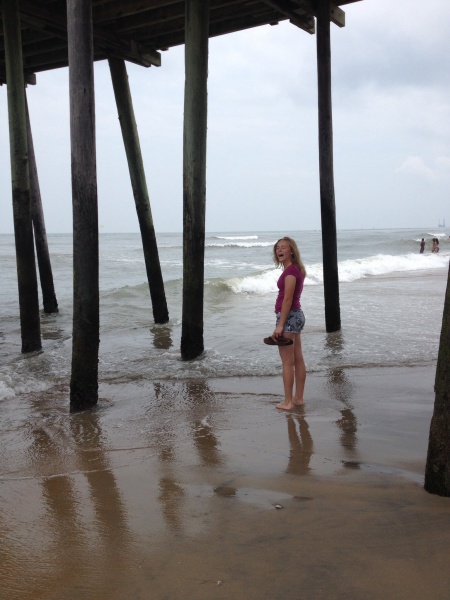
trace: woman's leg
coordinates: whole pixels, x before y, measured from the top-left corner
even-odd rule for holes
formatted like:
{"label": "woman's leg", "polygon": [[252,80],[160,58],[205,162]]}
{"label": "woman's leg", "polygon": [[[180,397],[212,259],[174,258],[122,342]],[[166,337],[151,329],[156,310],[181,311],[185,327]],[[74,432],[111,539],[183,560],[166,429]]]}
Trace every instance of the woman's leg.
{"label": "woman's leg", "polygon": [[296,391],[293,400],[294,405],[303,405],[304,401],[303,397],[306,378],[306,369],[302,351],[301,338],[301,333],[294,335],[294,358],[295,380]]}
{"label": "woman's leg", "polygon": [[[285,397],[285,401],[275,406],[277,408],[286,410],[290,410],[294,407],[293,398],[293,392],[295,376],[295,347],[296,343],[294,338],[294,344],[287,346],[279,346],[279,352],[282,363],[282,374]],[[284,332],[283,336],[291,338],[297,337],[291,333]]]}

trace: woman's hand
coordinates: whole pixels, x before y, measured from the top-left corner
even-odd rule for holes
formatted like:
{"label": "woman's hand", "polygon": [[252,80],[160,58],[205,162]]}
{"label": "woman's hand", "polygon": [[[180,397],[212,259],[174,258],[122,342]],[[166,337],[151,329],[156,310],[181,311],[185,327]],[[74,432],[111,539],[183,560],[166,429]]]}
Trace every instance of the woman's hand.
{"label": "woman's hand", "polygon": [[278,324],[273,333],[273,337],[277,338],[278,336],[282,336],[283,332],[284,325],[282,325]]}

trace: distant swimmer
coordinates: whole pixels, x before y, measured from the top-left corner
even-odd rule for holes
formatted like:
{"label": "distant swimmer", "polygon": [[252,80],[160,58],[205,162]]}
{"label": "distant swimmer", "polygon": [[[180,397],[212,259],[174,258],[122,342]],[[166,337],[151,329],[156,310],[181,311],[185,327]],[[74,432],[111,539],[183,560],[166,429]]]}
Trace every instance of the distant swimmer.
{"label": "distant swimmer", "polygon": [[420,253],[423,253],[425,248],[425,241],[423,237],[420,243]]}
{"label": "distant swimmer", "polygon": [[437,238],[433,238],[432,241],[432,253],[435,253],[436,251],[436,246]]}

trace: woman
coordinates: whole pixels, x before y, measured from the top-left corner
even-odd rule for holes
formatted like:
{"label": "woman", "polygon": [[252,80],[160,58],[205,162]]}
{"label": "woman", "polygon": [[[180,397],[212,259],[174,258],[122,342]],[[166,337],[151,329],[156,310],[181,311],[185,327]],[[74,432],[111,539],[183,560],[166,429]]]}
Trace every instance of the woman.
{"label": "woman", "polygon": [[289,237],[285,237],[275,242],[273,250],[273,256],[275,264],[283,268],[283,272],[278,280],[277,284],[279,291],[275,306],[276,324],[272,337],[276,343],[280,337],[294,340],[291,345],[279,345],[279,351],[282,362],[282,369],[285,400],[275,407],[279,409],[291,410],[296,406],[302,406],[304,402],[303,396],[306,377],[306,370],[301,347],[301,332],[305,323],[305,318],[300,305],[300,299],[306,274],[296,242]]}

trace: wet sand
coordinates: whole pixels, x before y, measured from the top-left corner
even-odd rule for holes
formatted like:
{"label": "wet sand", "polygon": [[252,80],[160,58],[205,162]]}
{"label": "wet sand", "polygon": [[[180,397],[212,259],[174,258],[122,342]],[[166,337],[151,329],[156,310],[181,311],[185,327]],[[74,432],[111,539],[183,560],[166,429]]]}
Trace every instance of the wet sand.
{"label": "wet sand", "polygon": [[143,377],[131,383],[116,381],[101,385],[99,407],[91,412],[69,416],[67,388],[2,402],[0,501],[0,599],[40,600],[217,599],[409,599],[449,598],[450,500],[430,495],[422,489],[428,434],[434,399],[434,367],[335,370],[307,377],[306,406],[286,415],[273,407],[280,400],[281,378],[259,378],[150,382]]}

